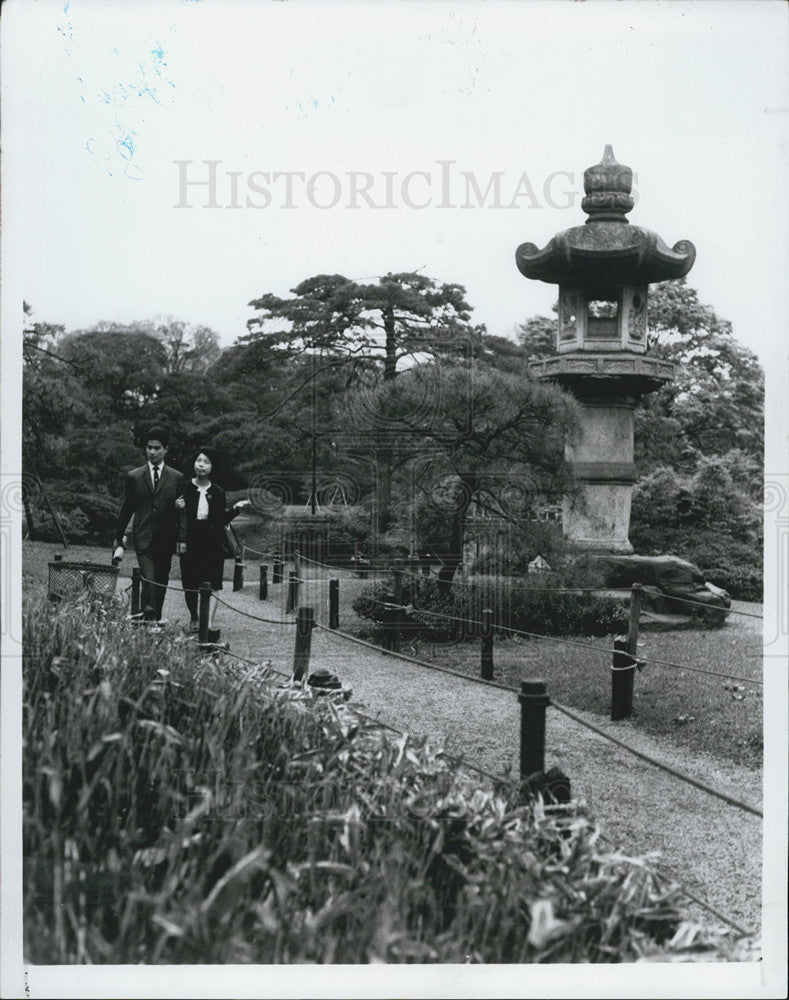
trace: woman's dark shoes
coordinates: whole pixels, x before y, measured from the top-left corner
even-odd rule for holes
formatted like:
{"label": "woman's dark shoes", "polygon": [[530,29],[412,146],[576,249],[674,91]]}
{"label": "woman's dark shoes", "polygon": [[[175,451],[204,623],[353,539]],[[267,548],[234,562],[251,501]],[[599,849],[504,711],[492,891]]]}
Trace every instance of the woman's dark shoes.
{"label": "woman's dark shoes", "polygon": [[218,643],[220,639],[220,628],[210,628],[207,633],[208,643]]}
{"label": "woman's dark shoes", "polygon": [[199,632],[199,621],[196,617],[190,621],[188,628],[190,633],[195,633]]}

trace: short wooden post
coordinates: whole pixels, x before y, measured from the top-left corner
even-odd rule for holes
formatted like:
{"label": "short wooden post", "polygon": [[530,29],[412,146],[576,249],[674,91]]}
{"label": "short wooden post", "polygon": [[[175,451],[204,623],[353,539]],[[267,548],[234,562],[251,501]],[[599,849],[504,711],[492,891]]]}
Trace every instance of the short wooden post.
{"label": "short wooden post", "polygon": [[335,630],[339,628],[339,579],[334,578],[329,580],[329,618],[328,627]]}
{"label": "short wooden post", "polygon": [[493,655],[493,613],[491,609],[483,609],[482,614],[481,641],[481,678],[487,680],[492,680],[494,676]]}
{"label": "short wooden post", "polygon": [[262,601],[267,599],[268,589],[268,566],[264,564],[260,564],[259,599]]}
{"label": "short wooden post", "polygon": [[382,620],[383,624],[383,647],[392,651],[397,651],[399,646],[397,625],[399,612],[397,604],[391,599],[392,595],[386,594],[383,606]]}
{"label": "short wooden post", "polygon": [[314,625],[314,610],[312,606],[298,607],[296,635],[293,666],[293,680],[300,681],[304,679],[308,672],[311,647],[311,636]]}
{"label": "short wooden post", "polygon": [[199,629],[198,636],[200,645],[208,643],[210,601],[211,597],[211,586],[210,582],[202,582],[199,587],[199,602],[198,611]]}
{"label": "short wooden post", "polygon": [[141,609],[141,571],[139,567],[133,567],[132,572],[130,610],[131,615],[136,615],[140,613]]}
{"label": "short wooden post", "polygon": [[631,591],[630,613],[627,637],[617,637],[614,641],[614,649],[611,672],[611,721],[617,721],[631,717],[632,712],[634,680],[636,667],[636,654],[639,626],[639,621],[644,593],[642,584],[634,584]]}
{"label": "short wooden post", "polygon": [[622,636],[614,638],[614,649],[611,670],[611,720],[616,721],[630,717],[632,710],[633,686],[635,667],[635,661],[627,652],[627,640]]}
{"label": "short wooden post", "polygon": [[282,582],[283,578],[283,562],[278,558],[273,561],[272,576],[272,584],[277,584]]}
{"label": "short wooden post", "polygon": [[234,562],[233,591],[235,592],[242,589],[244,584],[243,571],[243,557],[240,555],[236,555]]}
{"label": "short wooden post", "polygon": [[394,602],[397,610],[393,617],[394,630],[393,633],[394,644],[392,648],[395,650],[399,649],[401,635],[405,625],[405,613],[403,609],[403,572],[399,565],[395,564],[393,571],[393,580]]}
{"label": "short wooden post", "polygon": [[291,570],[289,573],[288,590],[286,608],[286,613],[291,613],[298,607],[299,593],[299,580],[296,570]]}
{"label": "short wooden post", "polygon": [[644,595],[644,589],[642,584],[634,583],[631,589],[631,596],[627,640],[627,652],[634,657],[636,653],[639,630],[639,624]]}
{"label": "short wooden post", "polygon": [[521,682],[521,691],[518,697],[521,707],[520,752],[520,775],[523,780],[535,773],[544,771],[545,745],[545,720],[546,708],[550,702],[545,682],[541,680],[530,680]]}

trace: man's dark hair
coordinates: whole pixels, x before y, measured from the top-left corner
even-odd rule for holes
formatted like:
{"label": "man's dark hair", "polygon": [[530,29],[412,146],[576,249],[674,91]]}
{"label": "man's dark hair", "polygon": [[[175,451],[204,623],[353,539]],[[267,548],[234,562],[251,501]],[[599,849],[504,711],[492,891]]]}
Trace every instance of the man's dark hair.
{"label": "man's dark hair", "polygon": [[157,440],[161,443],[163,447],[167,448],[169,444],[169,435],[168,431],[160,427],[152,427],[147,432],[143,440],[144,445],[153,440]]}

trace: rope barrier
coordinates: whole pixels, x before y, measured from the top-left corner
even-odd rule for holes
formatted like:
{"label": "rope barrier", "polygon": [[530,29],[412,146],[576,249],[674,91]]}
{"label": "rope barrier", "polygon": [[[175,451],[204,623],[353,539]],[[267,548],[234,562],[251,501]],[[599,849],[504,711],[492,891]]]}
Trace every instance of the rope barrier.
{"label": "rope barrier", "polygon": [[243,558],[243,553],[248,551],[261,556],[274,558],[275,554],[273,553],[268,553],[257,550],[243,542],[241,543],[242,553]]}
{"label": "rope barrier", "polygon": [[[656,664],[750,684],[763,686],[763,680],[759,678],[751,678],[710,670],[686,664],[680,664],[654,657],[638,657],[642,662]],[[494,625],[494,629],[502,633],[507,633],[549,642],[575,646],[589,651],[614,654],[616,650],[605,647],[591,646],[585,643],[523,631],[507,626]],[[241,615],[267,624],[296,625],[295,621],[269,619],[251,614],[226,603],[213,591],[212,595],[220,604]],[[432,612],[410,606],[397,606],[402,610],[412,610],[430,617],[441,618],[471,625],[484,625],[480,621],[473,619],[465,619],[445,614]],[[142,577],[141,581],[177,592],[199,594],[199,590],[181,588],[168,585],[161,585]],[[321,578],[313,580],[299,580],[299,583],[325,583]],[[370,597],[370,601],[383,607],[389,603]],[[379,649],[386,654],[390,651],[371,645],[371,648]],[[348,635],[350,641],[363,641]],[[469,676],[459,672],[458,676]]]}
{"label": "rope barrier", "polygon": [[678,881],[672,874],[656,871],[655,874],[669,884],[675,886],[687,897],[726,923],[734,929],[743,937],[754,937],[756,932],[744,928],[731,918],[708,902],[692,892],[683,884]]}
{"label": "rope barrier", "polygon": [[760,678],[748,678],[715,671],[708,670],[704,668],[683,664],[679,664],[653,657],[638,657],[645,663],[652,663],[683,670],[715,676],[720,678],[741,681],[745,683],[763,686],[763,680]]}
{"label": "rope barrier", "polygon": [[294,626],[298,623],[294,620],[274,620],[251,614],[225,602],[214,593],[212,596],[216,599],[218,603],[240,615],[258,621],[269,624]]}
{"label": "rope barrier", "polygon": [[316,622],[315,627],[332,635],[337,636],[381,654],[399,659],[443,673],[451,675],[470,682],[510,692],[517,692],[516,688],[493,681],[483,679],[465,673],[417,659],[401,653],[383,648],[336,629],[330,629],[320,623]]}
{"label": "rope barrier", "polygon": [[[550,704],[563,714],[637,757],[689,784],[730,804],[763,818],[763,812],[702,782],[672,768],[633,748],[585,720],[557,702],[551,700]],[[379,647],[340,631],[332,630],[316,622],[314,626],[334,635],[371,649],[381,654],[395,657],[425,668],[448,674],[473,683],[517,693],[517,688],[476,677]],[[271,624],[296,626],[296,621],[277,621],[250,614],[232,606],[223,601],[214,594],[218,602],[233,611],[251,619]],[[587,645],[565,640],[553,640],[549,637],[536,636],[553,641],[564,641],[574,645],[580,645],[589,650]]]}
{"label": "rope barrier", "polygon": [[764,616],[749,612],[743,611],[731,608],[727,609],[717,609],[703,602],[693,601],[692,599],[675,596],[671,594],[660,594],[673,601],[694,605],[706,608],[709,610],[723,610],[728,614],[736,614],[753,618],[762,621]]}
{"label": "rope barrier", "polygon": [[[732,608],[721,608],[717,609],[705,603],[667,593],[661,591],[660,596],[670,600],[702,607],[711,610],[721,610],[728,614],[737,614],[763,621],[763,616],[755,613]],[[605,595],[611,593],[612,588],[584,588],[580,587],[574,588],[540,588],[533,587],[527,589],[531,593],[550,593],[583,594],[592,593]],[[451,586],[460,586],[466,588],[481,587],[480,583],[470,583],[463,580],[452,579]],[[405,575],[415,580],[434,579],[404,569],[400,571]],[[495,586],[491,586],[490,590],[500,589],[498,582]]]}
{"label": "rope barrier", "polygon": [[608,733],[604,730],[587,721],[569,709],[551,699],[550,705],[566,716],[648,763],[697,788],[743,810],[763,818],[763,812],[742,801],[717,790],[708,785],[665,764],[640,751],[636,750]]}
{"label": "rope barrier", "polygon": [[[751,806],[733,797],[718,791],[702,782],[672,768],[619,740],[600,728],[593,725],[563,706],[552,700],[549,703],[570,718],[600,735],[637,757],[698,788],[748,812],[763,818],[763,813]],[[337,636],[367,647],[379,653],[408,661],[420,666],[459,677],[470,682],[515,693],[519,693],[517,688],[465,674],[454,670],[381,648],[337,630],[330,630],[324,626],[316,623],[316,627],[320,628]]]}
{"label": "rope barrier", "polygon": [[[745,929],[730,917],[702,898],[694,894],[669,871],[660,871],[657,867],[653,873],[665,882],[683,893],[687,897],[732,927],[743,937],[751,937],[755,936],[754,932]],[[598,837],[617,851],[618,849],[615,841],[598,830]],[[623,856],[623,860],[640,868],[640,863]]]}
{"label": "rope barrier", "polygon": [[141,574],[140,581],[159,588],[175,592],[186,593],[192,593],[199,594],[199,589],[186,589],[170,585],[161,584],[144,577]]}
{"label": "rope barrier", "polygon": [[[549,636],[524,631],[508,626],[494,625],[493,628],[501,633],[507,633],[544,641],[579,647],[589,651],[614,654],[619,651],[611,648],[595,646],[569,639]],[[654,657],[637,657],[644,663],[650,663],[701,673],[726,679],[736,680],[751,684],[764,685],[761,678],[749,678],[710,670],[685,664],[680,664]],[[441,618],[466,624],[483,626],[483,623],[475,619],[466,619],[441,613],[432,612],[411,606],[396,605],[401,610],[413,611],[435,618]],[[389,603],[370,597],[370,601],[384,607]]]}

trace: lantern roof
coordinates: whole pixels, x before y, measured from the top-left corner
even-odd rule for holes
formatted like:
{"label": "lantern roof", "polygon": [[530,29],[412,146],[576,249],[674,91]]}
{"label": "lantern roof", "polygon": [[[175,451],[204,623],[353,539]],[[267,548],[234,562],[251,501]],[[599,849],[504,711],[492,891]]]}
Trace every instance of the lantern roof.
{"label": "lantern roof", "polygon": [[683,277],[689,272],[695,260],[696,250],[690,240],[681,240],[669,248],[655,232],[631,224],[625,215],[633,209],[631,168],[616,162],[611,145],[606,145],[602,161],[584,172],[585,195],[581,206],[588,216],[584,224],[564,231],[554,236],[542,250],[532,243],[522,243],[516,251],[516,265],[525,277],[555,284],[589,287],[627,284],[640,285]]}

